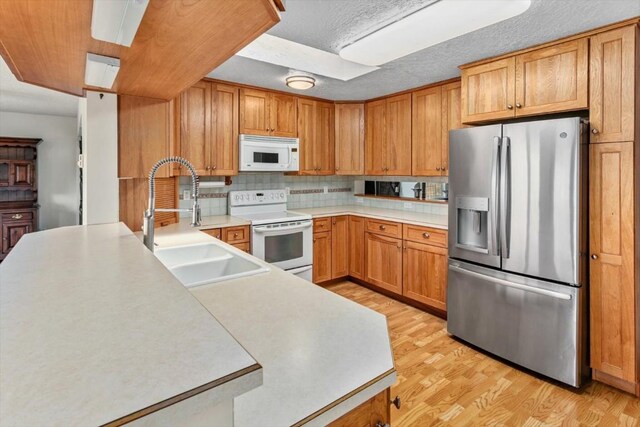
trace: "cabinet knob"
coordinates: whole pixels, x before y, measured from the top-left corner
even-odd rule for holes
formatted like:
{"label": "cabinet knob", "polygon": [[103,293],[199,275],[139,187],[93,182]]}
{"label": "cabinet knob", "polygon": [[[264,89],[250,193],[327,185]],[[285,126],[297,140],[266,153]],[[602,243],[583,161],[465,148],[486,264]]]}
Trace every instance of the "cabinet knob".
{"label": "cabinet knob", "polygon": [[598,129],[594,128],[592,128],[592,132],[591,130],[592,134],[594,134],[595,135],[599,133]]}
{"label": "cabinet knob", "polygon": [[210,166],[206,166],[205,169],[205,170],[209,171],[207,170],[210,170]]}
{"label": "cabinet knob", "polygon": [[212,168],[214,171],[217,167],[218,166],[213,166]]}
{"label": "cabinet knob", "polygon": [[268,132],[271,130],[268,128],[267,128],[264,130]]}
{"label": "cabinet knob", "polygon": [[440,167],[436,167],[436,170],[439,171],[440,171],[441,168]]}
{"label": "cabinet knob", "polygon": [[430,238],[430,234],[426,232],[424,232],[423,235],[423,237],[427,239]]}
{"label": "cabinet knob", "polygon": [[591,257],[593,260],[597,260],[598,259],[598,255],[594,254],[592,254]]}
{"label": "cabinet knob", "polygon": [[390,402],[398,409],[400,409],[401,405],[401,400],[399,396],[397,396]]}
{"label": "cabinet knob", "polygon": [[380,230],[384,230],[387,228],[383,225],[380,225],[379,228]]}
{"label": "cabinet knob", "polygon": [[236,237],[238,237],[238,233],[236,232],[234,232],[233,236]]}
{"label": "cabinet knob", "polygon": [[522,104],[518,103],[516,103],[516,108],[522,108]]}
{"label": "cabinet knob", "polygon": [[276,130],[273,128],[270,129],[271,133],[272,132]]}
{"label": "cabinet knob", "polygon": [[511,110],[512,108],[513,110],[513,106],[510,104],[508,104],[507,107],[507,109]]}
{"label": "cabinet knob", "polygon": [[442,169],[442,171],[446,171],[446,166],[443,166]]}

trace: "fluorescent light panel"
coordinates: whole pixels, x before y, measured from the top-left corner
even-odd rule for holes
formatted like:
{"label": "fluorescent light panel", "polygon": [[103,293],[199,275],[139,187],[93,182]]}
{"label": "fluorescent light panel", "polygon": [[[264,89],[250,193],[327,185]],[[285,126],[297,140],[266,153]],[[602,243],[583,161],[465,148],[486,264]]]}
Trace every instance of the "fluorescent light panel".
{"label": "fluorescent light panel", "polygon": [[348,61],[335,54],[267,34],[263,34],[236,54],[240,56],[289,68],[345,81],[350,80],[378,69],[378,67],[368,66]]}
{"label": "fluorescent light panel", "polygon": [[488,26],[521,14],[529,8],[532,0],[440,0],[416,12],[387,26],[382,28],[343,48],[339,53],[341,57],[347,60],[371,66],[378,66],[437,44]]}
{"label": "fluorescent light panel", "polygon": [[113,85],[118,73],[120,66],[120,60],[117,58],[113,58],[95,54],[88,53],[86,58],[85,79],[85,84],[92,86],[110,89]]}
{"label": "fluorescent light panel", "polygon": [[93,5],[91,31],[94,39],[101,40],[125,46],[130,47],[146,10],[149,0],[94,0]]}

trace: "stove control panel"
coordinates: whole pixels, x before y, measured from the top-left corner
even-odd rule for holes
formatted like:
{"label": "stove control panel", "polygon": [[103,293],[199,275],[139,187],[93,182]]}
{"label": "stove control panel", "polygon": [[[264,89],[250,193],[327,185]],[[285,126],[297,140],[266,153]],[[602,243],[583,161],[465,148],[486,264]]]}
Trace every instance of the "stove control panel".
{"label": "stove control panel", "polygon": [[287,202],[286,191],[284,190],[260,190],[238,191],[230,191],[228,196],[230,206],[248,206],[266,204],[278,204]]}

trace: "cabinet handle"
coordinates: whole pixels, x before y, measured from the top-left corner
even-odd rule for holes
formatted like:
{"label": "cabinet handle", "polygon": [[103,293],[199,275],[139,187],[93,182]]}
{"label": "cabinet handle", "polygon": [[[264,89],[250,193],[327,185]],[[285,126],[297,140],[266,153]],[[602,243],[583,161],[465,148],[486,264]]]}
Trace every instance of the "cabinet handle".
{"label": "cabinet handle", "polygon": [[205,170],[209,171],[207,170],[210,170],[210,166],[206,166],[205,169]]}
{"label": "cabinet handle", "polygon": [[446,166],[443,166],[442,169],[442,171],[446,171]]}
{"label": "cabinet handle", "polygon": [[594,128],[592,128],[592,134],[596,135],[597,134],[599,133],[598,129]]}
{"label": "cabinet handle", "polygon": [[236,232],[234,232],[233,236],[236,237],[238,237],[238,233]]}
{"label": "cabinet handle", "polygon": [[516,103],[516,108],[522,108],[522,104],[518,103]]}
{"label": "cabinet handle", "polygon": [[379,228],[380,230],[384,230],[387,228],[383,225],[380,225]]}
{"label": "cabinet handle", "polygon": [[266,129],[264,130],[268,132],[271,130],[268,128]]}
{"label": "cabinet handle", "polygon": [[23,215],[21,214],[15,214],[10,218],[15,219],[19,219],[23,218]]}
{"label": "cabinet handle", "polygon": [[396,396],[394,400],[391,401],[392,404],[398,409],[400,409],[401,405],[401,400],[399,396]]}
{"label": "cabinet handle", "polygon": [[217,167],[218,166],[213,166],[212,168],[214,171]]}
{"label": "cabinet handle", "polygon": [[315,237],[313,240],[314,244],[316,241]]}
{"label": "cabinet handle", "polygon": [[514,107],[510,104],[507,104],[507,109],[512,110],[513,108]]}
{"label": "cabinet handle", "polygon": [[270,129],[271,133],[272,132],[276,130],[273,128]]}
{"label": "cabinet handle", "polygon": [[427,239],[430,238],[430,234],[426,232],[424,232],[423,235],[423,237]]}
{"label": "cabinet handle", "polygon": [[436,167],[436,170],[439,171],[440,171],[441,168],[440,167]]}
{"label": "cabinet handle", "polygon": [[598,255],[594,254],[592,254],[591,257],[593,260],[597,260],[598,259]]}

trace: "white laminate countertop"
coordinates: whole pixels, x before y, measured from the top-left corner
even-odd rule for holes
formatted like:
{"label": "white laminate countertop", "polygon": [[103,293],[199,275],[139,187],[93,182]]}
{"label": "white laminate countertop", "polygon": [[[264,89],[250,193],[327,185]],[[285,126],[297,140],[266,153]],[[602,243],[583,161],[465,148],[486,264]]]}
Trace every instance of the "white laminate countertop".
{"label": "white laminate countertop", "polygon": [[325,207],[301,209],[291,209],[294,211],[309,214],[313,217],[324,217],[338,215],[350,214],[379,219],[397,221],[405,223],[444,229],[448,229],[448,216],[425,213],[369,207],[356,205],[345,205],[343,206]]}
{"label": "white laminate countertop", "polygon": [[[219,283],[190,288],[191,292],[263,366],[263,385],[234,399],[234,426],[239,427],[270,426],[288,426],[303,422],[309,425],[325,425],[394,383],[396,379],[393,356],[385,316],[275,267],[271,266],[270,272]],[[212,237],[193,229],[184,231],[181,235],[164,227],[156,229],[156,242],[161,247],[183,244],[189,239],[198,242]]]}
{"label": "white laminate countertop", "polygon": [[219,399],[230,399],[261,384],[261,366],[225,329],[164,267],[123,224],[66,227],[25,235],[0,266],[0,418],[3,426],[40,426],[101,425],[141,411],[153,405],[161,406],[178,401],[191,391],[211,389],[224,384],[225,395]]}

